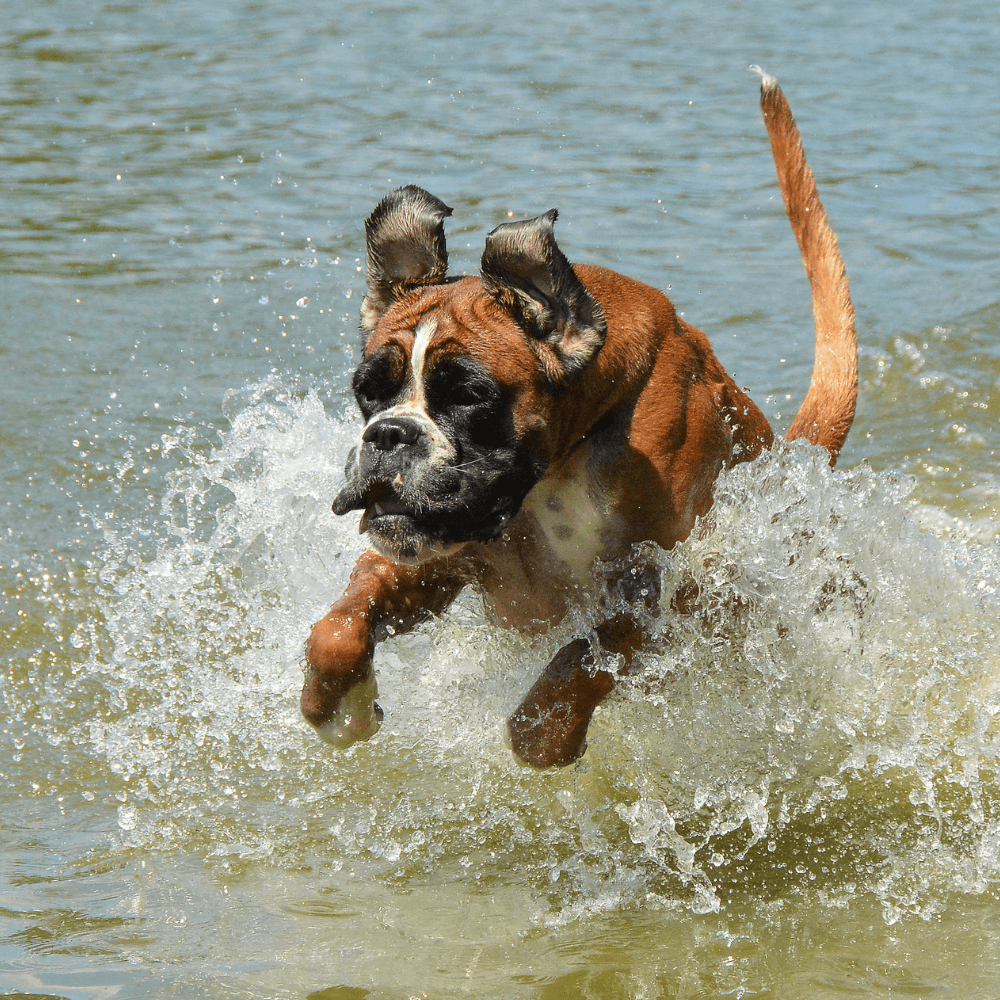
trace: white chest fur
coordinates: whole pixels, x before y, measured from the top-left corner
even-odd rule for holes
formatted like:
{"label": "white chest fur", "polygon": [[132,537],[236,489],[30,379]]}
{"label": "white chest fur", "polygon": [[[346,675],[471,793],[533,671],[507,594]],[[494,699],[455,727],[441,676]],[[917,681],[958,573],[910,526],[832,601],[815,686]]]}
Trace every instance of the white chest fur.
{"label": "white chest fur", "polygon": [[590,445],[581,445],[568,460],[549,470],[528,495],[524,507],[536,520],[556,557],[564,564],[574,578],[586,579],[595,558],[601,554],[604,547],[604,532],[607,513],[599,488],[588,472]]}

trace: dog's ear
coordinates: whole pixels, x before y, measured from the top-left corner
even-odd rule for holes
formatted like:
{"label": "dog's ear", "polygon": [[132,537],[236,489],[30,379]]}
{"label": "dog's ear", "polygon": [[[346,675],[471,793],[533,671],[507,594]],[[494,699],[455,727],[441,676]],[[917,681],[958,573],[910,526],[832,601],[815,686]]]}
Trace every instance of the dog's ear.
{"label": "dog's ear", "polygon": [[414,185],[408,185],[393,192],[381,200],[365,223],[368,259],[366,273],[367,293],[361,307],[361,328],[364,333],[370,333],[395,297],[413,288],[442,283],[445,279],[448,259],[443,224],[443,220],[452,214],[452,209],[430,193]]}
{"label": "dog's ear", "polygon": [[552,227],[559,213],[553,209],[543,215],[532,219],[500,225],[488,234],[481,262],[481,277],[487,289],[502,306],[508,310],[533,342],[537,353],[551,380],[558,382],[581,371],[593,358],[604,343],[607,332],[607,322],[600,304],[581,282],[555,241]]}

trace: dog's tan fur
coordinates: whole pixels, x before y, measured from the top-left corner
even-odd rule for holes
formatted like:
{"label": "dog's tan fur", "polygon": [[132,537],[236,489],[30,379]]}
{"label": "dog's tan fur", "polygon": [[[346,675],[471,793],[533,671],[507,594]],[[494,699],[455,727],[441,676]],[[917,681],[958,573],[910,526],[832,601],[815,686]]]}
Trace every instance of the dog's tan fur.
{"label": "dog's tan fur", "polygon": [[[446,608],[467,583],[478,584],[495,619],[518,629],[541,629],[561,618],[595,558],[620,559],[639,541],[653,541],[667,550],[686,537],[712,502],[713,484],[723,467],[753,459],[772,443],[773,432],[759,409],[722,369],[703,334],[679,318],[669,300],[653,288],[598,266],[574,265],[573,275],[530,277],[546,291],[523,293],[521,260],[531,239],[550,239],[554,214],[491,233],[480,276],[447,282],[442,217],[451,210],[420,191],[437,212],[428,224],[406,217],[392,231],[395,242],[379,235],[381,205],[369,222],[369,293],[361,312],[368,359],[382,353],[401,369],[400,384],[413,387],[391,412],[418,415],[420,434],[439,435],[442,455],[451,447],[426,412],[424,375],[458,358],[487,369],[504,394],[504,416],[519,447],[529,450],[541,474],[498,537],[408,548],[367,524],[383,513],[377,501],[390,487],[382,483],[352,506],[365,508],[362,526],[382,549],[361,556],[344,594],[314,627],[307,645],[307,673],[301,700],[303,714],[325,737],[341,744],[370,737],[378,725],[372,661],[375,644],[390,624],[397,633]],[[858,383],[853,315],[843,264],[816,190],[789,106],[773,78],[762,73],[761,103],[788,215],[812,286],[816,331],[816,358],[810,390],[788,434],[825,447],[835,462],[853,418]],[[520,758],[536,766],[565,765],[581,755],[591,714],[616,683],[586,638],[561,649],[507,722],[511,746]],[[645,638],[639,615],[621,613],[595,627],[601,646],[628,662]],[[534,329],[531,311],[562,293],[548,286],[578,280],[586,292],[574,292],[576,313]],[[358,448],[365,449],[381,425],[376,412]],[[399,447],[394,441],[375,444],[386,453]],[[392,488],[405,487],[401,471]]]}

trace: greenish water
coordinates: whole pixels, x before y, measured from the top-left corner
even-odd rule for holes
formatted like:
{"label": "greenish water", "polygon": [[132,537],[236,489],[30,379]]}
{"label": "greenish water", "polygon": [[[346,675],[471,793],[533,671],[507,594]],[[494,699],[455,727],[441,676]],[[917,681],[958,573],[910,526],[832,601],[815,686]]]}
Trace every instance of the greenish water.
{"label": "greenish water", "polygon": [[[78,998],[519,998],[1000,996],[1000,708],[997,408],[1000,397],[1000,144],[995,67],[1000,25],[990,5],[641,4],[484,4],[18,3],[0,2],[0,513],[0,990]],[[790,98],[848,267],[859,317],[862,385],[858,420],[835,475],[809,449],[793,448],[727,477],[703,535],[660,559],[666,591],[692,577],[709,597],[698,616],[671,617],[632,684],[597,714],[586,758],[565,772],[538,774],[517,768],[500,741],[501,722],[553,649],[587,622],[586,611],[535,643],[493,629],[471,592],[438,624],[385,645],[377,662],[385,725],[374,741],[337,754],[306,731],[297,711],[303,636],[342,586],[360,547],[355,525],[328,512],[355,424],[347,385],[357,355],[364,217],[386,189],[417,181],[455,207],[448,234],[454,269],[475,271],[485,232],[504,219],[560,208],[559,238],[571,259],[607,264],[665,289],[779,426],[790,420],[808,384],[812,337],[807,286],[776,188],[749,63],[776,73]]]}

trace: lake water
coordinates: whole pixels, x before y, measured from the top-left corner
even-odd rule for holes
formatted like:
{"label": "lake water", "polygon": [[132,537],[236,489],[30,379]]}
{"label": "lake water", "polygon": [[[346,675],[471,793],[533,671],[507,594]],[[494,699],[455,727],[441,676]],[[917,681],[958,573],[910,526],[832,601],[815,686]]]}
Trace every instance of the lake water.
{"label": "lake water", "polygon": [[[454,3],[98,2],[1,0],[0,102],[0,513],[0,990],[84,998],[533,998],[1000,996],[1000,528],[1000,126],[996,69],[1000,26],[993,4],[752,3]],[[862,353],[859,415],[836,474],[810,448],[790,448],[726,477],[700,537],[659,558],[667,588],[692,576],[710,598],[698,616],[664,619],[664,633],[632,684],[597,713],[586,758],[563,772],[518,769],[500,741],[500,723],[555,647],[587,622],[585,609],[550,638],[529,642],[491,628],[471,592],[439,623],[384,645],[377,663],[386,722],[375,740],[338,754],[307,731],[297,712],[303,638],[343,585],[360,545],[355,522],[329,513],[355,423],[348,378],[358,356],[363,219],[386,190],[416,181],[456,208],[448,227],[453,270],[475,272],[486,230],[558,206],[558,238],[571,259],[605,264],[665,289],[778,426],[787,426],[809,381],[812,330],[807,283],[782,209],[749,63],[777,74],[793,106],[851,277]]]}

